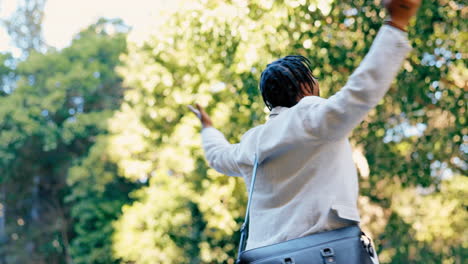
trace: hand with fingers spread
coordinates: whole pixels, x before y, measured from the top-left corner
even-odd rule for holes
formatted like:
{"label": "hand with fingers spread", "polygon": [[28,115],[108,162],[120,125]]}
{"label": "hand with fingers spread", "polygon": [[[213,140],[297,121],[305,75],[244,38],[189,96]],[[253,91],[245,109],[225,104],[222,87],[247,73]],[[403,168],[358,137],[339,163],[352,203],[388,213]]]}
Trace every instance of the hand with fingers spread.
{"label": "hand with fingers spread", "polygon": [[418,9],[421,4],[422,0],[383,0],[383,4],[389,13],[390,18],[386,23],[405,31],[406,31],[406,28],[409,23],[410,19],[415,15]]}
{"label": "hand with fingers spread", "polygon": [[197,102],[196,107],[196,108],[191,105],[188,105],[189,110],[195,114],[199,119],[201,123],[203,128],[213,127],[211,119],[204,109],[205,108],[201,107]]}

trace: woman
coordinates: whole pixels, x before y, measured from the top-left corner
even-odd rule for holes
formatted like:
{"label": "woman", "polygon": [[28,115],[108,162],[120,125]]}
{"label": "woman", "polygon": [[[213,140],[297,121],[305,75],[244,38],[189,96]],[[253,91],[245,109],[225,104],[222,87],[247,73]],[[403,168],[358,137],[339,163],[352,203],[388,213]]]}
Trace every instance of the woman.
{"label": "woman", "polygon": [[405,30],[411,17],[415,14],[420,4],[420,0],[394,0],[384,2],[390,16],[378,33],[370,50],[360,65],[350,77],[346,85],[335,95],[327,99],[320,97],[320,88],[318,82],[313,76],[310,62],[302,56],[287,56],[269,64],[263,72],[260,79],[260,89],[265,104],[271,111],[267,122],[246,132],[238,144],[230,144],[219,130],[215,129],[210,118],[201,106],[197,104],[198,110],[190,106],[191,110],[198,116],[203,127],[202,132],[203,147],[210,166],[224,174],[232,176],[242,176],[249,188],[254,160],[254,155],[258,155],[259,167],[251,214],[247,249],[261,247],[320,232],[358,224],[360,219],[357,207],[358,189],[358,177],[352,158],[352,152],[347,136],[364,118],[369,111],[382,99],[399,70],[402,63],[411,49]]}

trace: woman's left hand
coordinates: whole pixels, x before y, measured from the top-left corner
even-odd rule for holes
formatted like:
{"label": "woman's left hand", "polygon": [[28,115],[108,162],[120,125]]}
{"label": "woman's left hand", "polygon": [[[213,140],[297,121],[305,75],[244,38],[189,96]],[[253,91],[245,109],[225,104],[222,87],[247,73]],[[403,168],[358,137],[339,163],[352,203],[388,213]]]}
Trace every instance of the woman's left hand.
{"label": "woman's left hand", "polygon": [[203,128],[211,127],[213,126],[212,123],[211,119],[204,109],[205,108],[201,107],[197,102],[196,107],[196,108],[191,105],[187,105],[191,112],[192,112],[198,117],[201,123]]}

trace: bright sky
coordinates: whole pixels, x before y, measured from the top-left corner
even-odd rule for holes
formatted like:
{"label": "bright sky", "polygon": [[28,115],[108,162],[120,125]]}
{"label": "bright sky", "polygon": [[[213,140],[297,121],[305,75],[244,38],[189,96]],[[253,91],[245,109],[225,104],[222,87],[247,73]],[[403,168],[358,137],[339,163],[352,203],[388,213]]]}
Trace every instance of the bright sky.
{"label": "bright sky", "polygon": [[[153,26],[162,22],[160,12],[163,10],[175,9],[177,0],[81,0],[47,0],[43,25],[43,33],[45,41],[49,45],[60,49],[70,44],[72,37],[81,30],[101,17],[112,18],[122,18],[126,24],[133,28],[133,34],[142,38],[150,32]],[[0,19],[8,18],[15,10],[18,0],[0,0]],[[10,51],[17,53],[5,29],[1,26],[0,31],[0,51]],[[132,37],[134,39],[139,37]]]}

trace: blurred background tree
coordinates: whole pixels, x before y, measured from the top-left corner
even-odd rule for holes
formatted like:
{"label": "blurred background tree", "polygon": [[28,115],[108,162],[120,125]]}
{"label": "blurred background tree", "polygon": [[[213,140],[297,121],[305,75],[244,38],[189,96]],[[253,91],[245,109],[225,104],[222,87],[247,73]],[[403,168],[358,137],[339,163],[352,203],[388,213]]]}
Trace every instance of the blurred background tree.
{"label": "blurred background tree", "polygon": [[[113,163],[105,160],[106,154],[100,149],[106,143],[104,136],[107,130],[106,119],[112,116],[113,111],[119,107],[123,91],[121,79],[113,69],[120,64],[119,56],[126,51],[126,33],[128,29],[119,21],[100,20],[76,36],[71,46],[60,51],[52,50],[43,54],[33,51],[13,69],[5,68],[2,73],[14,72],[17,79],[0,99],[0,168],[4,225],[7,234],[0,249],[2,263],[89,263],[89,259],[98,259],[92,263],[111,263],[110,238],[112,231],[111,221],[119,215],[121,206],[129,200],[128,193],[135,185],[127,182],[115,172]],[[80,169],[83,164],[92,165],[96,162],[100,164],[86,169]],[[85,262],[79,257],[86,254]],[[4,55],[3,59],[9,59],[8,55]],[[111,27],[113,33],[107,32]]]}
{"label": "blurred background tree", "polygon": [[23,56],[27,56],[32,51],[40,51],[44,52],[46,49],[46,45],[43,39],[42,32],[42,23],[44,16],[44,8],[47,0],[19,0],[18,6],[15,12],[9,18],[2,21],[12,39],[17,47],[23,51]]}
{"label": "blurred background tree", "polygon": [[[100,21],[75,37],[71,46],[61,51],[31,52],[23,62],[16,62],[7,54],[0,57],[0,71],[3,88],[0,94],[0,263],[234,263],[240,225],[244,215],[246,196],[243,179],[223,176],[208,167],[203,158],[198,120],[187,112],[186,105],[198,102],[207,108],[216,126],[234,143],[250,128],[266,121],[267,112],[258,91],[259,75],[268,62],[290,54],[305,55],[315,64],[314,73],[320,80],[322,96],[328,97],[340,89],[367,52],[385,16],[378,0],[343,1],[323,0],[236,0],[228,1],[196,0],[184,1],[176,11],[161,10],[169,19],[157,28],[143,45],[125,41],[127,29],[118,21]],[[468,9],[462,1],[425,1],[409,30],[409,37],[414,48],[388,94],[352,134],[353,154],[360,175],[362,224],[374,237],[382,263],[461,263],[468,258],[467,204],[468,192],[467,168],[468,138],[466,106],[468,83],[466,62],[467,20]]]}

